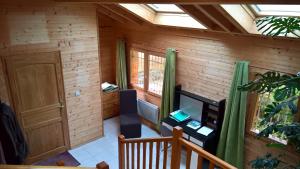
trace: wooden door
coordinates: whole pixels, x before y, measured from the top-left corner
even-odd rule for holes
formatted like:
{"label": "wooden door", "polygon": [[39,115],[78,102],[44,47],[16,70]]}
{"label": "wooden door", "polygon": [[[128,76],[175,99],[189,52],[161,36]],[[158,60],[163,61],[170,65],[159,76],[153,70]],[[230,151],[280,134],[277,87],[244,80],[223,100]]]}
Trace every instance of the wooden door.
{"label": "wooden door", "polygon": [[9,85],[14,109],[16,113],[29,147],[29,155],[26,162],[31,163],[48,157],[64,151],[69,148],[69,142],[67,118],[65,104],[63,80],[61,64],[59,52],[50,52],[46,53],[25,54],[14,56],[5,57],[5,62],[7,70]]}

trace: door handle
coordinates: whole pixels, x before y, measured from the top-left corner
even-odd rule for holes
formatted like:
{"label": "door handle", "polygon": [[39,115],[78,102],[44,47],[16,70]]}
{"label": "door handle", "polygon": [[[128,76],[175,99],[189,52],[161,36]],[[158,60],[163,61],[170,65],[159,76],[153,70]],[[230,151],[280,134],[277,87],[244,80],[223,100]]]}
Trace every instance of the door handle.
{"label": "door handle", "polygon": [[59,108],[64,108],[65,107],[63,103],[60,103]]}

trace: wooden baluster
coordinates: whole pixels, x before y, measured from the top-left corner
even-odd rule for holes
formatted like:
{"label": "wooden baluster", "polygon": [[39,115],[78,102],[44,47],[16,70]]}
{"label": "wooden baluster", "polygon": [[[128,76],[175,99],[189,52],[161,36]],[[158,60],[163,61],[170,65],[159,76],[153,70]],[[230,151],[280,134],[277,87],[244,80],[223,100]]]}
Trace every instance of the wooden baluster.
{"label": "wooden baluster", "polygon": [[150,142],[150,145],[149,150],[150,148],[149,155],[149,169],[152,169],[152,165],[153,151],[153,142]]}
{"label": "wooden baluster", "polygon": [[160,141],[156,142],[156,169],[159,169],[159,165],[160,155],[160,142],[158,142]]}
{"label": "wooden baluster", "polygon": [[190,169],[191,158],[191,154],[192,152],[191,148],[187,147],[187,151],[186,149],[187,154],[186,165],[186,169]]}
{"label": "wooden baluster", "polygon": [[143,144],[143,169],[146,169],[146,148],[147,144],[145,141]]}
{"label": "wooden baluster", "polygon": [[182,138],[182,134],[183,132],[182,128],[181,128],[177,126],[173,128],[173,133],[172,148],[171,165],[171,169],[178,169],[180,168],[181,152],[181,147],[182,149],[181,142],[178,140]]}
{"label": "wooden baluster", "polygon": [[119,155],[119,169],[125,169],[124,166],[125,168],[124,161],[124,141],[125,137],[122,135],[121,134],[118,138]]}
{"label": "wooden baluster", "polygon": [[209,163],[209,169],[214,169],[214,165],[215,166],[213,162],[211,160]]}
{"label": "wooden baluster", "polygon": [[199,153],[198,156],[198,160],[197,169],[202,169],[203,167],[203,159]]}
{"label": "wooden baluster", "polygon": [[140,169],[140,142],[138,142],[137,145],[137,169]]}
{"label": "wooden baluster", "polygon": [[127,169],[129,169],[129,143],[126,143],[126,163]]}
{"label": "wooden baluster", "polygon": [[135,154],[134,151],[135,147],[135,143],[133,143],[135,142],[131,143],[131,153],[132,165],[132,169],[136,168],[134,166],[134,161],[135,163],[134,158],[135,158],[134,155]]}
{"label": "wooden baluster", "polygon": [[164,150],[163,159],[163,169],[166,169],[167,163],[167,157],[168,147],[168,143],[166,140],[164,143],[163,152]]}

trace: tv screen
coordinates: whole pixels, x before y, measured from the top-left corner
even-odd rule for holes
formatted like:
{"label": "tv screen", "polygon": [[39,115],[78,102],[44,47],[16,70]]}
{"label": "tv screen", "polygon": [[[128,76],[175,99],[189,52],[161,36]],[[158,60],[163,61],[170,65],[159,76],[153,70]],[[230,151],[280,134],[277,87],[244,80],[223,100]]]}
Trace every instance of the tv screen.
{"label": "tv screen", "polygon": [[184,111],[184,112],[189,114],[190,115],[192,119],[197,120],[201,122],[202,115],[203,103],[203,102],[193,98],[189,97],[185,95],[181,94],[180,97],[180,107],[179,105],[180,110]]}

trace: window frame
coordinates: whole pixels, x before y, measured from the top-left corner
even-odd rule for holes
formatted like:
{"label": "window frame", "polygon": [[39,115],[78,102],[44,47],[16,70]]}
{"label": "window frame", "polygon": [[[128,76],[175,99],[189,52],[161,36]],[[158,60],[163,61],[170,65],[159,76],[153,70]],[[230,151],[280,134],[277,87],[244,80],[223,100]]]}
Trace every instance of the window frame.
{"label": "window frame", "polygon": [[154,6],[158,4],[143,4],[145,5],[151,10],[155,12],[156,13],[162,13],[177,14],[185,14],[185,12],[175,4],[167,4],[170,5],[174,5],[182,11],[174,11],[160,10],[153,9],[156,8],[151,5],[155,5]]}
{"label": "window frame", "polygon": [[[156,93],[149,91],[149,72],[150,74],[149,67],[149,56],[152,55],[160,57],[165,58],[165,53],[157,51],[146,49],[141,48],[137,47],[130,47],[130,58],[129,60],[130,66],[129,70],[130,74],[130,80],[129,82],[130,86],[134,88],[142,91],[148,94],[156,97],[161,98],[162,96]],[[144,54],[144,86],[143,88],[139,86],[132,83],[131,76],[131,56],[133,55],[133,51],[139,52],[143,52]]]}

